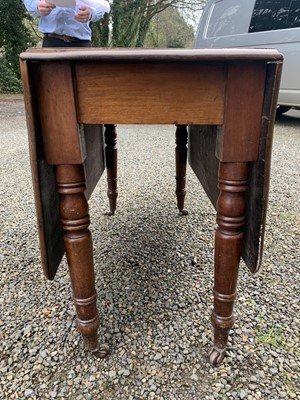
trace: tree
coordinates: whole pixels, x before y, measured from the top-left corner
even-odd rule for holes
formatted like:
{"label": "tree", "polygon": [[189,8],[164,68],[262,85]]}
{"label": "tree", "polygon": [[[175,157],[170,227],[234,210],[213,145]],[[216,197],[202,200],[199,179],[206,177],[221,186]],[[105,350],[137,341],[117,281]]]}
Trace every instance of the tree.
{"label": "tree", "polygon": [[2,48],[3,55],[5,62],[16,76],[20,77],[19,63],[19,59],[18,57],[20,53],[30,46],[35,45],[36,41],[32,36],[30,31],[25,24],[25,18],[29,18],[21,1],[17,0],[6,0],[0,2],[0,48]]}
{"label": "tree", "polygon": [[146,36],[145,43],[146,47],[175,48],[181,48],[192,47],[194,40],[194,29],[192,25],[188,24],[184,18],[175,7],[170,7],[158,14],[157,14],[151,22],[149,30]]}
{"label": "tree", "polygon": [[[151,24],[156,16],[171,7],[177,9],[182,14],[195,16],[202,8],[206,0],[111,0],[111,13],[107,15],[99,22],[91,24],[93,32],[93,45],[103,47],[141,47],[144,45],[146,36]],[[14,90],[17,86],[21,87],[20,83],[19,54],[27,48],[35,45],[41,38],[31,30],[30,25],[33,25],[33,18],[26,12],[25,8],[20,0],[0,0],[0,92]],[[178,37],[169,35],[166,47],[180,47],[187,43]],[[178,17],[179,13],[176,17],[179,23]],[[7,85],[3,90],[3,85]]]}
{"label": "tree", "polygon": [[[146,36],[154,17],[170,7],[176,8],[183,11],[187,15],[191,14],[196,15],[202,8],[207,0],[200,0],[196,1],[192,0],[113,0],[110,16],[105,20],[99,22],[100,28],[93,27],[93,31],[97,30],[102,33],[102,45],[114,47],[143,47]],[[112,24],[112,29],[111,36],[109,36],[108,24]],[[99,43],[97,40],[95,44]]]}
{"label": "tree", "polygon": [[95,47],[108,47],[109,45],[109,34],[110,30],[109,26],[110,22],[110,16],[109,14],[105,14],[104,18],[100,21],[95,23],[91,23],[92,35],[92,45]]}

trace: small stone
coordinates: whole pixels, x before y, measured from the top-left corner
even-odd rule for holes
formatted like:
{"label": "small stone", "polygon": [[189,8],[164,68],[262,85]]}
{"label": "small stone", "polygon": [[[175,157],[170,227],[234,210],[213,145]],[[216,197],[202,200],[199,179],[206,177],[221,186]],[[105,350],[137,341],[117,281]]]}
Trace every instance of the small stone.
{"label": "small stone", "polygon": [[113,370],[111,370],[111,372],[110,370],[108,374],[111,379],[115,378],[116,376],[116,372]]}
{"label": "small stone", "polygon": [[297,396],[297,394],[293,392],[289,392],[289,397],[293,399],[295,399]]}
{"label": "small stone", "polygon": [[154,360],[157,361],[161,359],[162,359],[162,354],[158,352],[157,352],[154,357]]}
{"label": "small stone", "polygon": [[26,336],[31,332],[32,328],[31,324],[30,326],[29,324],[24,330],[24,335]]}
{"label": "small stone", "polygon": [[246,390],[241,390],[239,394],[240,398],[241,399],[245,399],[247,397],[248,393]]}
{"label": "small stone", "polygon": [[130,375],[130,371],[127,369],[123,369],[119,370],[118,374],[122,376],[128,376]]}
{"label": "small stone", "polygon": [[256,390],[257,386],[257,385],[252,383],[250,384],[249,385],[249,389],[253,391]]}
{"label": "small stone", "polygon": [[26,396],[24,397],[29,397],[33,395],[34,393],[34,391],[32,389],[28,388],[29,389],[25,389],[24,395]]}
{"label": "small stone", "polygon": [[39,354],[43,359],[47,357],[47,354],[45,350],[42,350],[42,352],[41,350]]}

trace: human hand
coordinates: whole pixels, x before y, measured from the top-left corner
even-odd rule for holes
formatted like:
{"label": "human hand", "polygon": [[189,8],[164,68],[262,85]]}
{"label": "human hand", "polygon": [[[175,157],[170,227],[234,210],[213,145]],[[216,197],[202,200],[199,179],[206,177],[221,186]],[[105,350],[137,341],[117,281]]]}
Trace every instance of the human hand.
{"label": "human hand", "polygon": [[75,16],[75,20],[82,23],[87,23],[90,19],[92,15],[92,12],[90,8],[82,5],[79,9],[79,11]]}
{"label": "human hand", "polygon": [[42,0],[40,0],[38,3],[37,7],[40,15],[45,16],[49,15],[56,6],[53,4],[49,2]]}

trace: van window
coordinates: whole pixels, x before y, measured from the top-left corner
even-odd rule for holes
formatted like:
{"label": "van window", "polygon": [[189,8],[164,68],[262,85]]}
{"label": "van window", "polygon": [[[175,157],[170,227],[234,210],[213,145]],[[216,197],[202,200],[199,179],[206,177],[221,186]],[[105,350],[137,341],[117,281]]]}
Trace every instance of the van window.
{"label": "van window", "polygon": [[255,3],[254,10],[253,12],[249,29],[249,33],[255,32],[284,29],[292,28],[296,27],[300,27],[300,0],[257,0]]}
{"label": "van window", "polygon": [[243,19],[244,9],[241,4],[235,0],[227,0],[221,1],[215,3],[211,12],[209,23],[207,28],[206,37],[214,37],[225,36],[243,33],[245,32],[245,27],[243,23],[244,17]]}

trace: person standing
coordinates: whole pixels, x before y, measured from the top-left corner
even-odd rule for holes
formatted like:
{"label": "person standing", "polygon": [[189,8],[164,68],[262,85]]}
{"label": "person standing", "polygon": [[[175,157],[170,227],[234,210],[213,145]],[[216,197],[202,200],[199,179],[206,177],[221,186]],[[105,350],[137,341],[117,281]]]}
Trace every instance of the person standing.
{"label": "person standing", "polygon": [[31,15],[40,17],[38,29],[44,36],[42,46],[45,47],[90,47],[91,45],[92,32],[89,23],[98,21],[107,13],[110,11],[110,6],[108,2],[104,0],[99,1],[99,6],[98,4],[94,7],[87,6],[83,3],[76,4],[76,9],[67,8],[56,6],[50,2],[43,0],[22,0],[26,8]]}

